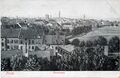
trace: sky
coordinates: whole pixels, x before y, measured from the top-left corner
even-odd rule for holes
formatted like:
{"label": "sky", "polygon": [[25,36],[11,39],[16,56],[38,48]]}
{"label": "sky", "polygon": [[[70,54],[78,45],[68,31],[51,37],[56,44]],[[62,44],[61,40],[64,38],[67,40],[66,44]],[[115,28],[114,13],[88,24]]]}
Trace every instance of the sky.
{"label": "sky", "polygon": [[53,17],[58,17],[59,10],[61,13],[61,17],[79,18],[83,18],[84,15],[87,18],[105,19],[109,19],[120,18],[120,0],[0,0],[0,16],[4,16],[17,17],[15,16],[22,17],[43,17],[47,14],[49,14]]}

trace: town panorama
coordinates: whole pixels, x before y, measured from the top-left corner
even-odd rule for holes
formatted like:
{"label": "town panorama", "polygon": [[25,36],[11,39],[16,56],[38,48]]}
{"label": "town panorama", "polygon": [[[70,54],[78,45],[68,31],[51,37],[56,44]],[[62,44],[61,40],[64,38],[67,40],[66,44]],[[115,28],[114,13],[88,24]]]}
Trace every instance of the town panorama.
{"label": "town panorama", "polygon": [[1,70],[4,71],[120,71],[120,21],[113,21],[107,20],[101,19],[103,20],[91,19],[83,18],[79,19],[71,18],[65,18],[60,16],[56,17],[52,17],[48,14],[43,18],[39,17],[35,18],[15,17],[2,17],[1,20]]}

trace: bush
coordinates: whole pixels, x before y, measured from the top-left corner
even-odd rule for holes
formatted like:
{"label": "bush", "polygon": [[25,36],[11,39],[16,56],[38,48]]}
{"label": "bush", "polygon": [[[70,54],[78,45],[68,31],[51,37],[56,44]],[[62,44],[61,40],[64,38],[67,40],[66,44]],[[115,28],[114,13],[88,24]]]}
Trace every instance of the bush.
{"label": "bush", "polygon": [[93,46],[93,42],[91,41],[86,41],[85,46],[88,47],[92,47]]}
{"label": "bush", "polygon": [[80,47],[84,47],[85,45],[85,41],[81,41],[79,45]]}
{"label": "bush", "polygon": [[109,48],[109,52],[119,52],[120,51],[119,47],[120,49],[120,41],[119,37],[115,36],[116,37],[112,37],[109,42],[109,46],[108,44]]}
{"label": "bush", "polygon": [[79,46],[80,41],[77,39],[75,39],[70,43],[75,46]]}
{"label": "bush", "polygon": [[101,46],[103,46],[107,45],[107,39],[102,36],[99,36],[97,40],[97,44]]}

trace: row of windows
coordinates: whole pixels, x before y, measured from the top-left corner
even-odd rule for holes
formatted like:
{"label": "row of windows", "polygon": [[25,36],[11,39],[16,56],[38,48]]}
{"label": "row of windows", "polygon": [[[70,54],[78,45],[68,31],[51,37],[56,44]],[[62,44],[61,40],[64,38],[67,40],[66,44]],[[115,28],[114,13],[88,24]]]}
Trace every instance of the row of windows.
{"label": "row of windows", "polygon": [[[20,49],[23,50],[23,46],[21,46]],[[35,49],[35,46],[32,46],[32,49]],[[29,45],[29,50],[31,48]]]}
{"label": "row of windows", "polygon": [[[9,46],[8,44],[7,49],[19,49],[17,45],[13,46]],[[30,47],[29,45],[29,50],[31,47],[34,51],[35,47],[36,46],[32,46]],[[23,46],[21,46],[20,49],[23,50]]]}
{"label": "row of windows", "polygon": [[2,41],[1,46],[4,46],[4,43]]}
{"label": "row of windows", "polygon": [[[17,40],[7,40],[7,43],[19,43],[19,41]],[[31,44],[35,44],[35,41],[33,40],[29,40],[29,42],[27,43]],[[20,40],[20,44],[23,44],[23,40]]]}
{"label": "row of windows", "polygon": [[3,41],[4,41],[3,37],[2,40]]}
{"label": "row of windows", "polygon": [[8,44],[7,49],[19,49],[17,45],[13,46],[9,46]]}
{"label": "row of windows", "polygon": [[18,40],[7,40],[7,43],[18,43]]}
{"label": "row of windows", "polygon": [[34,44],[34,40],[29,40],[29,44]]}

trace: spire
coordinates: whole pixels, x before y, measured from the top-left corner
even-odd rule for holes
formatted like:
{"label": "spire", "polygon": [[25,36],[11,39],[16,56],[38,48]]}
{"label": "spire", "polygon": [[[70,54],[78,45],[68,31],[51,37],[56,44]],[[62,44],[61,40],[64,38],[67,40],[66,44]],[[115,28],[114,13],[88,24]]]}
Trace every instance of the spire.
{"label": "spire", "polygon": [[84,21],[86,19],[85,15],[84,13],[83,17]]}
{"label": "spire", "polygon": [[59,19],[61,16],[61,12],[59,10]]}

